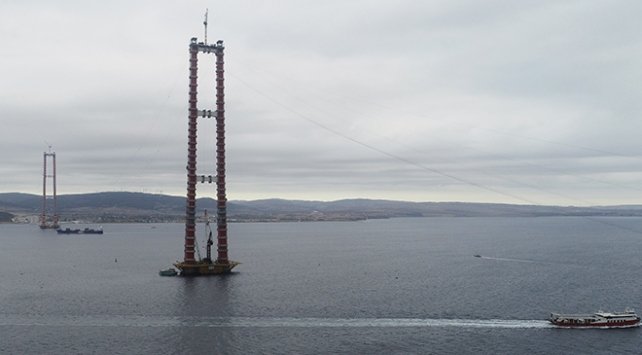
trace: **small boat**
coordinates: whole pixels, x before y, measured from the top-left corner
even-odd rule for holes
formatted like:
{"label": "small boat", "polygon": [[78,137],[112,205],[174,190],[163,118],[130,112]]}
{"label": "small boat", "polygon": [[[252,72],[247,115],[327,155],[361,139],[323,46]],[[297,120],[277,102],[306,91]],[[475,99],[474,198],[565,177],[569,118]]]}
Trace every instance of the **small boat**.
{"label": "small boat", "polygon": [[57,228],[57,233],[60,234],[78,234],[80,233],[80,229],[76,229],[64,228],[66,229],[59,228],[58,230]]}
{"label": "small boat", "polygon": [[102,228],[96,229],[89,228],[85,228],[82,232],[84,234],[103,234],[103,232]]}
{"label": "small boat", "polygon": [[167,268],[169,269],[161,270],[159,271],[159,275],[162,276],[177,276],[178,274],[178,272],[173,268]]}
{"label": "small boat", "polygon": [[64,228],[64,229],[60,228],[56,230],[58,234],[103,234],[103,232],[102,228],[96,229],[89,228],[79,229]]}
{"label": "small boat", "polygon": [[473,255],[474,257],[481,258],[481,255],[480,254],[477,254]]}
{"label": "small boat", "polygon": [[640,317],[632,310],[627,309],[623,312],[604,312],[600,311],[593,314],[564,314],[552,313],[549,319],[551,323],[558,327],[567,328],[630,328],[640,326]]}

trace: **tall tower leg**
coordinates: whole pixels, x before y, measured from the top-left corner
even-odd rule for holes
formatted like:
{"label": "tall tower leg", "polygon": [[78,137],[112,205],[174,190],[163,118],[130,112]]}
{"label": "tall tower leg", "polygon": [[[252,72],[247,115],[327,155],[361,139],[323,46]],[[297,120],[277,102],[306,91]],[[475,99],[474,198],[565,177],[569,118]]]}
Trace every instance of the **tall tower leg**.
{"label": "tall tower leg", "polygon": [[56,166],[56,157],[55,153],[52,153],[53,169],[53,174],[52,178],[53,180],[53,212],[52,221],[54,228],[58,228],[59,224],[59,220],[57,204],[57,197]]}
{"label": "tall tower leg", "polygon": [[191,264],[195,262],[194,256],[195,236],[195,215],[196,193],[196,186],[197,180],[196,173],[197,115],[198,117],[197,102],[197,77],[198,47],[192,40],[189,51],[190,52],[189,99],[188,134],[187,188],[186,211],[185,229],[184,260],[185,264]]}
{"label": "tall tower leg", "polygon": [[226,192],[226,185],[225,138],[225,119],[224,96],[224,58],[222,42],[218,42],[220,49],[216,51],[216,101],[217,153],[217,251],[218,253],[217,262],[221,264],[228,264],[227,239]]}
{"label": "tall tower leg", "polygon": [[40,218],[40,228],[43,229],[47,228],[47,197],[46,192],[47,170],[47,155],[46,151],[43,155],[43,179],[42,206]]}

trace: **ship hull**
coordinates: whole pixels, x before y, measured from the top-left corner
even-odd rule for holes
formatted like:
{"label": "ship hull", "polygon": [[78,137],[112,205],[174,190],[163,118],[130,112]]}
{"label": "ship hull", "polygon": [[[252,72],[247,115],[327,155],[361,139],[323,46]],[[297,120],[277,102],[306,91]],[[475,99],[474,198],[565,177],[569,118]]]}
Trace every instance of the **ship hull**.
{"label": "ship hull", "polygon": [[80,234],[80,230],[78,229],[73,229],[68,228],[64,229],[57,229],[57,233],[60,234]]}
{"label": "ship hull", "polygon": [[103,234],[103,231],[101,230],[86,230],[82,231],[82,234]]}
{"label": "ship hull", "polygon": [[605,322],[586,324],[571,324],[553,321],[549,321],[557,327],[562,328],[570,328],[576,329],[595,328],[602,329],[611,328],[620,329],[640,327],[640,320],[633,320],[631,321],[627,321],[617,324]]}

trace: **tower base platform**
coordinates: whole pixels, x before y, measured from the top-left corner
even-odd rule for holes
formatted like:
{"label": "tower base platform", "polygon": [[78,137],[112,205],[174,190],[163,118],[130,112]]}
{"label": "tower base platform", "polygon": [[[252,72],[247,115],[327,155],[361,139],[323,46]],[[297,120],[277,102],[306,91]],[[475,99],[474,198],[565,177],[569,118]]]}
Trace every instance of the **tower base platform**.
{"label": "tower base platform", "polygon": [[179,270],[181,276],[203,276],[216,275],[229,274],[234,267],[240,264],[240,262],[233,261],[229,261],[226,263],[220,263],[216,261],[212,262],[207,260],[197,261],[192,263],[178,262],[173,265]]}

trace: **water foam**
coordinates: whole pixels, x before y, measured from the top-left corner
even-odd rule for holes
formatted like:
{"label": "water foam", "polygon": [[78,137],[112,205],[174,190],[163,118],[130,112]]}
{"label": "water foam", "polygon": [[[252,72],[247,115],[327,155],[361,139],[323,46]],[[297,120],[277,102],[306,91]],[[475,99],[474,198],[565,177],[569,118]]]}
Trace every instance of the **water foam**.
{"label": "water foam", "polygon": [[516,329],[539,328],[551,328],[550,323],[544,320],[471,319],[404,318],[323,318],[267,317],[182,317],[160,316],[101,316],[97,315],[79,316],[39,316],[5,315],[0,318],[0,326],[38,326],[53,327],[60,326],[71,327],[75,326],[82,327],[193,327],[248,328],[283,327],[306,328],[322,327],[341,328],[366,328],[435,327],[484,328],[501,328]]}

